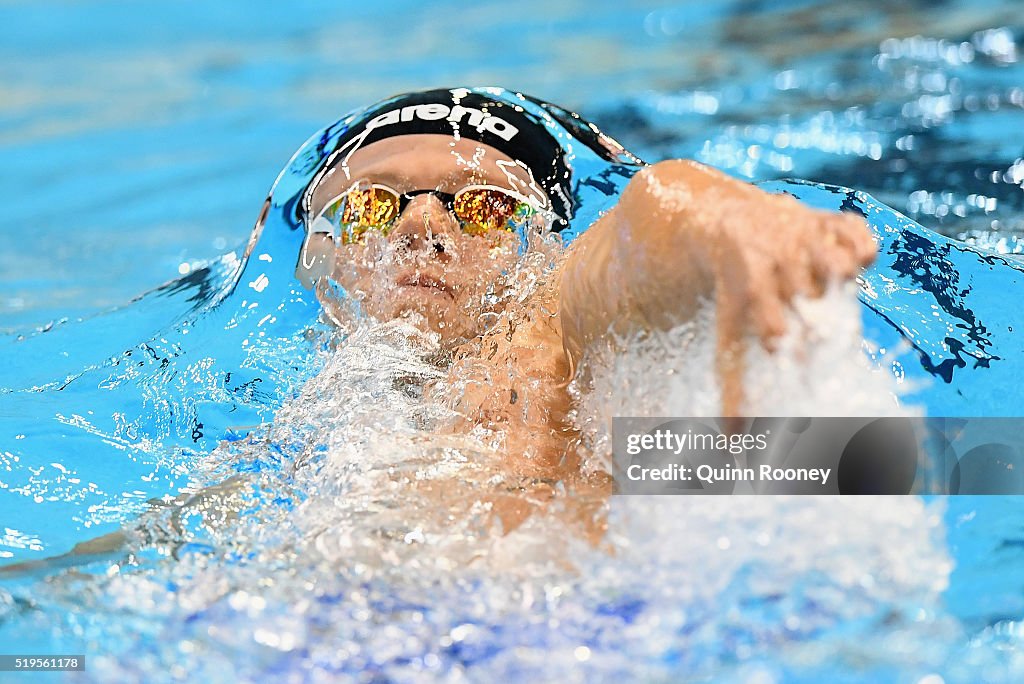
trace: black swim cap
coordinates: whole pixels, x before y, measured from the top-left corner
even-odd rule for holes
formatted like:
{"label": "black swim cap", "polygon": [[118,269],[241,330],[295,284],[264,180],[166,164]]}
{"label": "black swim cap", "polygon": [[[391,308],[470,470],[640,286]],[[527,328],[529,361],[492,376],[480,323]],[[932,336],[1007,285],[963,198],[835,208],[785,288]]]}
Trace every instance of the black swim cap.
{"label": "black swim cap", "polygon": [[347,174],[336,173],[356,150],[383,139],[412,134],[441,134],[478,141],[499,150],[528,170],[545,195],[546,209],[556,217],[552,230],[562,230],[573,215],[573,178],[565,147],[552,131],[552,125],[543,119],[546,115],[608,161],[634,163],[640,162],[612,140],[574,114],[551,104],[498,88],[477,89],[453,88],[424,91],[395,96],[370,107],[349,123],[337,138],[325,164],[306,188],[300,203],[306,222],[315,218],[326,204],[346,189],[343,185],[352,181]]}

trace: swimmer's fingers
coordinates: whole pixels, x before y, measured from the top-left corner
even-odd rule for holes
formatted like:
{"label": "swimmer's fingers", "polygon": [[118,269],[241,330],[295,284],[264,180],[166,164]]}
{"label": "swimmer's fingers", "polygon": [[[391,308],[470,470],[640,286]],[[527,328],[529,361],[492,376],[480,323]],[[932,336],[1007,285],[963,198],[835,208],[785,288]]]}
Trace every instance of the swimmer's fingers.
{"label": "swimmer's fingers", "polygon": [[754,330],[766,350],[773,352],[777,349],[779,339],[786,333],[786,302],[774,288],[766,288],[758,297],[752,312]]}
{"label": "swimmer's fingers", "polygon": [[830,219],[825,219],[817,234],[816,245],[812,259],[813,276],[818,287],[822,290],[837,282],[848,279],[854,275],[858,267],[851,254],[849,248],[841,245],[839,237],[829,224]]}
{"label": "swimmer's fingers", "polygon": [[826,243],[839,250],[841,259],[836,263],[839,276],[848,278],[857,274],[859,270],[873,261],[877,250],[873,237],[864,220],[859,216],[848,213],[827,214],[822,221],[821,234]]}
{"label": "swimmer's fingers", "polygon": [[820,296],[824,289],[818,276],[816,243],[818,242],[816,217],[809,215],[806,209],[788,202],[784,204],[780,202],[780,208],[772,216],[771,244],[763,246],[763,258],[772,262],[772,280],[768,284],[776,289],[784,304],[788,304],[797,296]]}
{"label": "swimmer's fingers", "polygon": [[851,214],[826,214],[821,216],[819,223],[817,245],[814,256],[814,274],[816,280],[823,288],[834,282],[853,279],[867,265],[873,261],[876,251],[875,243],[863,220]]}
{"label": "swimmer's fingers", "polygon": [[806,233],[794,235],[796,239],[788,249],[778,255],[785,277],[780,283],[785,301],[790,302],[798,295],[814,297],[819,297],[824,293],[825,285],[819,275],[819,261],[820,253],[813,240],[808,239]]}
{"label": "swimmer's fingers", "polygon": [[785,333],[786,289],[793,285],[782,286],[782,282],[789,279],[776,260],[766,259],[764,254],[738,250],[723,270],[724,283],[719,293],[717,315],[724,318],[718,332],[729,332],[731,339],[719,340],[726,346],[737,344],[742,336],[749,333],[755,334],[765,348],[771,351],[776,348],[778,339]]}
{"label": "swimmer's fingers", "polygon": [[878,247],[872,232],[863,218],[851,213],[843,213],[839,218],[838,229],[841,242],[847,244],[859,268],[863,268],[872,264],[877,256]]}

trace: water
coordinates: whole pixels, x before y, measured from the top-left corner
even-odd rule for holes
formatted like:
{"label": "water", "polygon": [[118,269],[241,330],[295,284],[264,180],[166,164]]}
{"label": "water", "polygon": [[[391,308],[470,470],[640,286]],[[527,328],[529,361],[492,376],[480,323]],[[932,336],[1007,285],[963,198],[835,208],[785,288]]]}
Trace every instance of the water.
{"label": "water", "polygon": [[[894,292],[884,288],[899,255],[869,271],[859,306],[848,291],[803,305],[810,344],[790,339],[784,357],[751,377],[767,406],[799,413],[889,413],[901,411],[1014,414],[1018,389],[1012,305],[1002,300],[1017,278],[1019,215],[1020,28],[1012,4],[871,11],[857,4],[666,6],[531,8],[510,26],[499,8],[479,8],[472,20],[495,28],[451,42],[463,27],[440,12],[397,5],[344,13],[312,4],[243,23],[221,10],[199,8],[158,22],[160,9],[101,3],[54,21],[45,5],[6,5],[1,11],[19,28],[3,49],[4,124],[3,326],[25,336],[5,339],[0,442],[0,550],[9,562],[44,558],[125,526],[128,553],[105,550],[62,572],[40,568],[0,583],[0,630],[7,650],[89,652],[88,680],[327,678],[485,680],[532,676],[577,680],[713,678],[728,681],[1019,681],[1019,513],[1013,499],[613,499],[501,479],[488,436],[438,437],[447,409],[413,389],[438,374],[435,342],[388,327],[353,327],[342,345],[318,319],[316,302],[290,280],[298,237],[274,211],[250,254],[244,241],[269,182],[298,142],[351,107],[431,81],[504,81],[582,111],[647,159],[687,155],[756,181],[793,176],[857,188],[945,234],[1004,253],[986,261],[960,243],[929,241],[916,246],[934,271]],[[578,417],[600,471],[608,412],[686,415],[716,405],[701,325],[678,329],[627,356],[598,359]],[[774,184],[820,207],[850,202],[864,210],[885,241],[906,251],[915,226],[862,196],[808,185]],[[549,508],[509,533],[488,500],[507,490]],[[105,315],[73,320],[184,274],[181,279]],[[860,363],[859,317],[883,372]],[[302,185],[302,170],[281,176],[274,196],[286,198]],[[51,255],[25,240],[24,225],[58,245]],[[400,9],[409,23],[382,22],[378,9]],[[586,529],[606,519],[608,531],[591,546]],[[72,318],[39,335],[31,329],[61,315]],[[528,42],[531,50],[492,50],[509,40]],[[917,347],[910,347],[882,317],[894,321]]]}

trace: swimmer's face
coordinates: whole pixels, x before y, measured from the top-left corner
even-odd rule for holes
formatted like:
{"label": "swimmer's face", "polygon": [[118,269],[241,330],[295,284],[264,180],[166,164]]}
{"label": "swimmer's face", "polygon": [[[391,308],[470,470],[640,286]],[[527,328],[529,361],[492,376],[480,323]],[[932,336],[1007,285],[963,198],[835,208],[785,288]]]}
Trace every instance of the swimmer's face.
{"label": "swimmer's face", "polygon": [[[428,329],[440,334],[445,342],[471,338],[482,332],[480,318],[501,274],[517,260],[520,238],[516,232],[496,229],[481,235],[468,234],[438,196],[429,194],[414,195],[385,235],[378,231],[368,231],[365,242],[339,245],[334,277],[349,293],[361,301],[365,312],[383,321],[410,314],[419,314]],[[353,183],[360,181],[383,184],[401,193],[430,189],[453,194],[471,185],[493,185],[544,202],[535,185],[531,188],[529,172],[492,147],[472,140],[453,141],[450,136],[422,134],[380,140],[354,152],[348,160],[348,177]]]}

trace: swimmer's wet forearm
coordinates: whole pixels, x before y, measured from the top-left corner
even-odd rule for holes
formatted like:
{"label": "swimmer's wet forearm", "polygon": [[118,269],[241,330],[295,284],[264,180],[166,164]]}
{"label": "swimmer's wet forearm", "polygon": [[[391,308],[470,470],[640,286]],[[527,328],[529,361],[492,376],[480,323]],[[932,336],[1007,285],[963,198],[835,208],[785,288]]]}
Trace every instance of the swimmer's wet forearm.
{"label": "swimmer's wet forearm", "polygon": [[661,329],[689,319],[703,300],[713,299],[716,305],[741,312],[764,342],[781,333],[783,306],[797,295],[819,296],[831,281],[850,279],[874,259],[875,245],[861,218],[806,208],[791,197],[772,194],[694,161],[668,160],[644,169],[627,185],[618,205],[578,240],[565,265],[562,282],[563,318],[567,318],[567,334],[584,342],[611,329],[621,332],[637,325]]}
{"label": "swimmer's wet forearm", "polygon": [[562,322],[565,348],[574,360],[589,343],[610,331],[622,333],[641,328],[667,328],[692,318],[704,300],[715,304],[718,371],[722,381],[723,415],[734,415],[741,402],[740,379],[743,373],[743,342],[751,334],[770,350],[785,328],[785,314],[795,296],[820,296],[829,283],[851,279],[875,257],[875,243],[860,217],[813,210],[788,196],[774,195],[696,162],[671,159],[644,169],[628,185],[616,207],[579,239],[578,249],[567,259],[562,282]]}
{"label": "swimmer's wet forearm", "polygon": [[622,334],[641,328],[664,328],[694,315],[702,299],[711,295],[714,277],[708,266],[712,240],[701,234],[699,225],[691,225],[693,199],[689,187],[676,183],[668,187],[664,182],[668,161],[642,170],[627,186],[617,206],[577,239],[563,268],[561,288],[561,315],[566,349],[575,359],[589,343],[611,331]]}

